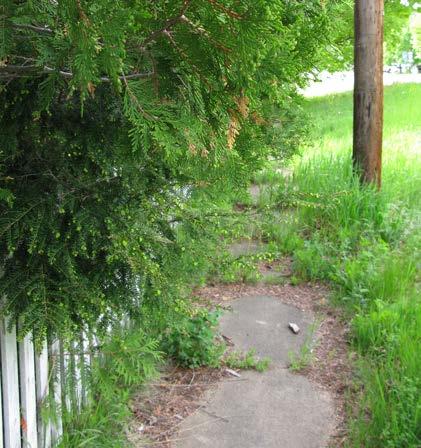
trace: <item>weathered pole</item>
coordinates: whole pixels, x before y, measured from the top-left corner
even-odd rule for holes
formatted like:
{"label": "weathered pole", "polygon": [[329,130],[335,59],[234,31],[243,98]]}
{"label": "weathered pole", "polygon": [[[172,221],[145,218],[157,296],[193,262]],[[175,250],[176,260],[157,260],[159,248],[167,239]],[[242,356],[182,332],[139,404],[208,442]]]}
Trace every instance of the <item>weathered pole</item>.
{"label": "weathered pole", "polygon": [[358,172],[362,183],[376,183],[379,189],[381,184],[382,131],[383,125],[383,30],[384,0],[355,0],[354,28],[355,32],[354,57],[354,118],[353,141],[353,161],[354,169]]}

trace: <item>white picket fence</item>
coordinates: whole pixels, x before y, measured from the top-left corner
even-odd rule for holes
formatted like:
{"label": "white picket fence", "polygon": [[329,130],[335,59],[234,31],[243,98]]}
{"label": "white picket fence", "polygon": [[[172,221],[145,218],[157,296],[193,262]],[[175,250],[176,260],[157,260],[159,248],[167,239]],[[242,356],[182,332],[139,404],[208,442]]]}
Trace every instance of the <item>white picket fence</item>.
{"label": "white picket fence", "polygon": [[15,324],[8,331],[8,323],[4,318],[0,318],[1,383],[0,394],[0,448],[51,448],[59,441],[63,431],[62,418],[63,412],[81,409],[89,400],[88,374],[92,359],[98,351],[98,342],[95,336],[89,337],[83,332],[75,341],[72,350],[65,350],[60,341],[56,340],[49,344],[45,342],[40,353],[36,352],[31,336],[27,335],[22,341],[18,341]]}

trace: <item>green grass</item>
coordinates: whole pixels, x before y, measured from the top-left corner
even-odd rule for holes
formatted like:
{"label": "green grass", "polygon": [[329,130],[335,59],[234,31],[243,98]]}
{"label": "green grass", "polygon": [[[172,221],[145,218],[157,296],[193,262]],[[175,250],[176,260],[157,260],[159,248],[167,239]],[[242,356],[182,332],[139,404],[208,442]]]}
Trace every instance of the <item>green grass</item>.
{"label": "green grass", "polygon": [[293,258],[294,278],[304,280],[321,280],[329,282],[334,286],[336,303],[344,308],[352,320],[352,342],[360,357],[357,369],[356,382],[360,389],[350,420],[350,434],[348,443],[350,447],[366,447],[415,448],[421,446],[421,302],[420,298],[421,232],[421,85],[406,84],[385,88],[385,113],[383,167],[383,184],[381,192],[369,187],[361,187],[353,175],[351,167],[352,135],[352,94],[343,94],[308,100],[306,107],[312,127],[312,145],[291,163],[294,170],[291,180],[283,180],[273,173],[273,166],[255,178],[271,185],[271,197],[264,200],[265,204],[280,207],[288,218],[274,223],[268,213],[261,223],[262,234],[282,252],[291,254]]}
{"label": "green grass", "polygon": [[163,354],[159,349],[158,340],[152,338],[137,326],[130,330],[115,331],[112,338],[101,347],[102,356],[94,357],[92,363],[89,377],[91,398],[87,405],[79,413],[76,407],[71,411],[63,409],[63,435],[57,448],[127,448],[131,446],[128,442],[126,435],[129,421],[132,417],[132,412],[130,408],[130,397],[148,381],[155,378],[159,375],[157,367],[162,364]]}
{"label": "green grass", "polygon": [[314,342],[314,335],[318,326],[320,326],[320,322],[318,317],[309,328],[307,333],[306,338],[300,349],[298,353],[294,351],[290,351],[288,354],[289,360],[290,362],[289,367],[290,371],[299,372],[309,366],[314,358],[313,354]]}
{"label": "green grass", "polygon": [[232,351],[227,354],[223,360],[224,365],[232,369],[255,370],[259,372],[264,372],[270,367],[271,359],[267,357],[261,359],[256,356],[256,351],[252,349],[244,353],[236,351]]}
{"label": "green grass", "polygon": [[[310,116],[310,120],[313,128],[313,134],[314,148],[322,149],[325,154],[327,150],[334,153],[350,148],[352,144],[352,97],[351,93],[345,93],[316,98],[307,101],[306,109]],[[387,158],[394,142],[399,141],[401,137],[408,133],[409,142],[413,143],[413,133],[420,133],[421,110],[419,106],[420,92],[420,84],[402,84],[385,88],[384,105],[384,133],[385,145],[384,154]],[[405,148],[415,153],[416,148]],[[418,136],[418,151],[421,143]]]}

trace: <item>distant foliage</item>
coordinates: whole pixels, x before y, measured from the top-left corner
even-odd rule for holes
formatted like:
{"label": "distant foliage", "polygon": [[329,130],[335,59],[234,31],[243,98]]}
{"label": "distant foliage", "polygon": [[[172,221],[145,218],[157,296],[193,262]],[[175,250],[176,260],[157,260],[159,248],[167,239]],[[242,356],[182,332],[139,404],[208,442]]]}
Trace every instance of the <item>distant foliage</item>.
{"label": "distant foliage", "polygon": [[421,12],[413,14],[410,20],[410,31],[412,35],[412,39],[411,44],[414,50],[414,59],[415,63],[420,64],[421,62]]}
{"label": "distant foliage", "polygon": [[70,335],[83,324],[106,326],[111,317],[123,313],[140,313],[145,302],[163,306],[177,293],[177,260],[184,253],[174,224],[188,221],[188,228],[198,234],[186,197],[193,191],[217,186],[242,185],[270,154],[278,159],[295,152],[306,128],[295,111],[296,90],[320,58],[329,26],[329,8],[320,1],[247,0],[151,1],[114,0],[4,1],[0,5],[0,212],[1,294],[3,312],[21,318],[22,334],[34,328],[38,338],[51,331]]}
{"label": "distant foliage", "polygon": [[[328,43],[323,49],[324,56],[317,65],[318,70],[328,69],[330,71],[342,70],[345,68],[352,68],[354,49],[354,7],[355,1],[351,0],[340,0],[327,2],[326,7],[330,18],[328,34]],[[410,18],[420,7],[420,3],[416,0],[384,0],[384,26],[385,60],[387,64],[396,61],[396,55],[402,45],[402,39],[409,25]]]}

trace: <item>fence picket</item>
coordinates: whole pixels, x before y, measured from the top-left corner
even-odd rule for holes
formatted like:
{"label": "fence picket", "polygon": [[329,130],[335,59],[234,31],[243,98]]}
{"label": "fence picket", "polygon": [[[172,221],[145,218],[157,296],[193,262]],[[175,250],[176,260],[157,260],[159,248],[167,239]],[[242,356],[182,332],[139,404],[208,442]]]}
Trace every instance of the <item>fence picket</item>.
{"label": "fence picket", "polygon": [[20,419],[19,392],[18,375],[18,355],[17,350],[16,327],[15,325],[12,326],[11,331],[7,331],[8,321],[2,317],[1,322],[1,331],[0,340],[1,354],[2,376],[3,405],[4,427],[4,443],[7,448],[21,448]]}
{"label": "fence picket", "polygon": [[21,400],[22,428],[22,444],[24,448],[38,448],[37,419],[36,397],[35,374],[34,346],[31,334],[27,334],[23,340],[19,344],[19,369]]}
{"label": "fence picket", "polygon": [[82,405],[85,406],[89,403],[90,399],[89,398],[89,377],[91,364],[90,349],[90,345],[87,333],[84,330],[81,334],[81,350],[83,362],[82,373]]}
{"label": "fence picket", "polygon": [[72,378],[70,358],[70,354],[64,344],[60,341],[60,368],[62,373],[61,378],[61,388],[63,411],[69,413],[72,411],[71,396],[71,388]]}
{"label": "fence picket", "polygon": [[62,372],[60,358],[60,343],[58,339],[51,344],[50,351],[50,366],[52,382],[51,386],[53,389],[53,397],[55,405],[55,419],[51,426],[51,434],[53,446],[59,441],[63,433],[62,414]]}
{"label": "fence picket", "polygon": [[38,429],[38,448],[51,448],[51,424],[50,420],[46,421],[43,421],[41,411],[46,399],[48,399],[49,391],[49,385],[48,352],[47,341],[44,342],[41,352],[35,358],[36,387],[37,405]]}
{"label": "fence picket", "polygon": [[7,320],[0,317],[0,350],[1,354],[0,375],[0,448],[51,448],[59,442],[63,434],[63,412],[77,412],[90,403],[92,397],[90,389],[90,374],[93,363],[103,360],[102,344],[110,339],[115,331],[124,331],[131,323],[126,317],[117,322],[115,326],[109,325],[104,336],[99,338],[92,330],[81,331],[78,338],[65,347],[63,341],[55,340],[50,346],[44,341],[40,353],[35,352],[33,339],[30,333],[18,343],[16,333],[16,326],[12,326],[8,332]]}
{"label": "fence picket", "polygon": [[80,353],[81,353],[81,345],[79,341],[75,341],[72,345],[73,352],[74,366],[74,379],[75,379],[73,387],[74,387],[74,392],[76,400],[76,403],[75,403],[77,410],[80,410],[82,405],[82,392],[83,388],[82,383],[82,371],[83,367],[82,366],[83,358]]}
{"label": "fence picket", "polygon": [[0,363],[0,448],[4,448],[3,429],[3,412],[2,408],[3,406],[1,405],[3,402],[2,396],[1,377],[2,379],[1,370],[1,365]]}

